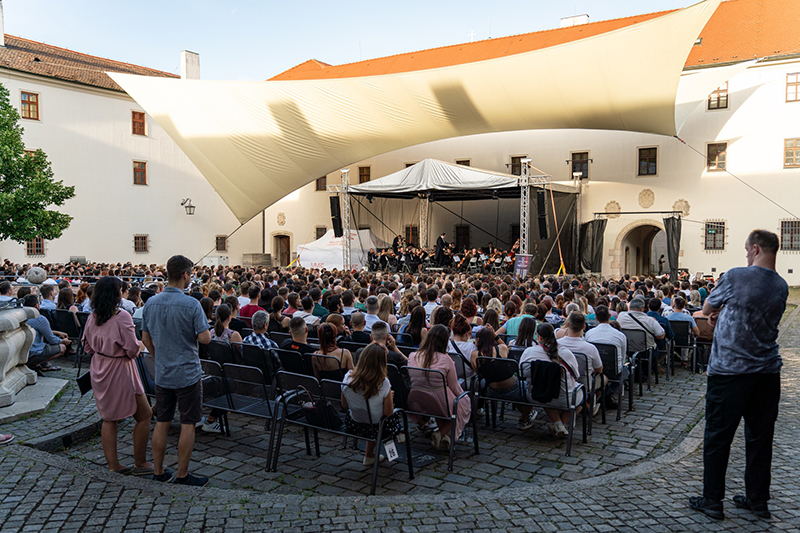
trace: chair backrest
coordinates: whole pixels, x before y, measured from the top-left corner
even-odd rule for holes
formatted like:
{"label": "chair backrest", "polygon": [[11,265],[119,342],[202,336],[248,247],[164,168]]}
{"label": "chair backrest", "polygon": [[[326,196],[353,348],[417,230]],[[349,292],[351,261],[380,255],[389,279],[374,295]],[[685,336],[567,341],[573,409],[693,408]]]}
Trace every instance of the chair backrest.
{"label": "chair backrest", "polygon": [[670,320],[670,325],[674,334],[674,342],[677,347],[691,346],[693,342],[693,335],[691,322],[685,321],[676,321]]}
{"label": "chair backrest", "polygon": [[341,366],[341,361],[337,358],[333,356],[312,353],[304,354],[306,369],[312,370],[315,377],[320,380],[325,379],[335,381],[342,381],[344,377],[344,372]]}
{"label": "chair backrest", "polygon": [[[241,332],[241,335],[243,339],[247,337],[255,331],[251,328],[243,328]],[[269,337],[269,333],[265,334]]]}
{"label": "chair backrest", "polygon": [[233,348],[230,343],[218,340],[211,340],[206,346],[206,350],[205,355],[207,359],[215,361],[221,365],[230,363],[235,364],[238,362],[235,355]]}
{"label": "chair backrest", "polygon": [[636,352],[647,350],[647,334],[645,331],[637,329],[621,329],[622,333],[627,337],[627,348],[629,354]]}
{"label": "chair backrest", "polygon": [[242,361],[243,365],[259,368],[268,384],[271,383],[274,378],[276,372],[272,352],[255,345],[245,343],[242,346]]}
{"label": "chair backrest", "polygon": [[480,376],[486,380],[487,384],[504,381],[517,374],[519,367],[517,362],[513,359],[507,359],[496,357],[484,357],[482,356],[477,358],[475,371]]}
{"label": "chair backrest", "polygon": [[518,361],[521,357],[521,356],[528,347],[522,346],[510,346],[509,349],[508,358]]}
{"label": "chair backrest", "polygon": [[387,364],[387,375],[394,393],[394,399],[395,407],[399,407],[405,409],[407,408],[407,400],[409,389],[408,384],[405,377],[397,366],[392,364]]}
{"label": "chair backrest", "polygon": [[291,339],[291,334],[289,333],[283,333],[273,332],[268,336],[279,345],[283,342],[288,339]]}
{"label": "chair backrest", "polygon": [[276,349],[275,351],[280,361],[282,369],[287,372],[300,375],[310,375],[310,373],[306,367],[304,360],[300,352],[281,349]]}
{"label": "chair backrest", "polygon": [[598,350],[603,366],[603,373],[611,380],[615,380],[619,378],[619,363],[617,357],[617,347],[613,345],[600,343],[592,343]]}
{"label": "chair backrest", "polygon": [[81,330],[82,331],[86,324],[91,313],[78,311],[76,314]]}
{"label": "chair backrest", "polygon": [[538,396],[547,393],[550,399],[541,401],[549,401],[562,395],[567,389],[567,384],[566,371],[563,366],[558,363],[547,361],[535,360],[520,364],[520,373],[524,376],[528,376],[527,383],[527,388],[531,397],[536,401]]}
{"label": "chair backrest", "polygon": [[233,394],[267,400],[268,396],[267,383],[264,375],[258,367],[227,363],[223,365],[223,372],[227,388],[229,394]]}
{"label": "chair backrest", "polygon": [[[441,402],[446,408],[446,417],[452,415],[450,402],[447,401],[447,386],[445,374],[439,370],[407,366],[400,371],[407,375],[410,386],[409,395],[417,390],[440,395],[445,400]],[[442,416],[442,413],[428,412],[423,411],[415,411],[422,414]]]}
{"label": "chair backrest", "polygon": [[201,366],[203,374],[203,402],[208,402],[223,397],[227,396],[224,380],[223,368],[218,362],[210,360],[201,359]]}
{"label": "chair backrest", "polygon": [[695,322],[698,328],[699,332],[697,339],[700,342],[710,343],[712,341],[714,333],[714,326],[710,324],[710,323],[707,317],[695,317]]}
{"label": "chair backrest", "polygon": [[351,354],[355,354],[358,350],[367,346],[368,344],[352,342],[348,341],[343,341],[336,344],[340,348],[350,350]]}
{"label": "chair backrest", "polygon": [[398,351],[407,357],[412,353],[418,350],[419,349],[412,346],[397,345],[396,347]]}
{"label": "chair backrest", "polygon": [[406,333],[395,333],[394,336],[397,344],[400,345],[412,346],[414,343],[413,338],[410,334]]}
{"label": "chair backrest", "polygon": [[80,327],[76,314],[73,313],[65,309],[56,309],[55,311],[56,330],[67,334],[70,339],[79,339],[81,334]]}
{"label": "chair backrest", "polygon": [[456,374],[458,379],[465,381],[468,379],[466,369],[467,363],[465,359],[466,354],[462,355],[454,352],[452,345],[448,354],[452,360],[456,369]]}
{"label": "chair backrest", "polygon": [[378,424],[382,418],[382,414],[376,418],[372,414],[368,401],[361,392],[353,390],[346,384],[339,381],[329,380],[321,380],[323,394],[332,405],[339,410],[343,410],[341,406],[341,397],[343,394],[352,413],[354,408],[365,411],[370,424]]}
{"label": "chair backrest", "polygon": [[589,391],[591,371],[592,373],[590,358],[584,353],[573,351],[573,354],[576,360],[579,370],[579,382],[583,384]]}
{"label": "chair backrest", "polygon": [[252,317],[248,317],[241,316],[237,317],[243,322],[245,323],[245,324],[248,328],[252,328]]}
{"label": "chair backrest", "polygon": [[45,317],[48,321],[52,330],[57,330],[56,324],[57,324],[55,309],[40,309],[40,314]]}

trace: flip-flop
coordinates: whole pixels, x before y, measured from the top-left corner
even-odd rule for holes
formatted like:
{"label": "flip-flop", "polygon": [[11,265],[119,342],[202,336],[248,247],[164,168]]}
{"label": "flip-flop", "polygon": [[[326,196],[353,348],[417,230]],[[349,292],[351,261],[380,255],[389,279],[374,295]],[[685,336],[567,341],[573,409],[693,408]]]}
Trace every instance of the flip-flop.
{"label": "flip-flop", "polygon": [[0,434],[0,445],[8,444],[10,443],[14,440],[14,436],[9,434]]}
{"label": "flip-flop", "polygon": [[44,372],[53,371],[58,371],[63,370],[59,367],[55,365],[50,364],[49,362],[46,362],[39,365],[39,369]]}
{"label": "flip-flop", "polygon": [[132,475],[137,476],[152,476],[154,473],[154,466],[148,467],[134,467],[132,470]]}
{"label": "flip-flop", "polygon": [[134,467],[130,466],[123,466],[121,469],[110,471],[121,475],[126,475],[131,473],[134,469]]}

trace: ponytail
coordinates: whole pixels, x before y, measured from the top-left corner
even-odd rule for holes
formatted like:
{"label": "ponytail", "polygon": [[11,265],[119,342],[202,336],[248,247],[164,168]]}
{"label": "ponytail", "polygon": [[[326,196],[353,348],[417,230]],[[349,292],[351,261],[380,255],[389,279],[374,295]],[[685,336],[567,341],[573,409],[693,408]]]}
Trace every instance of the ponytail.
{"label": "ponytail", "polygon": [[230,307],[226,304],[222,304],[217,307],[216,314],[216,321],[214,327],[215,336],[219,337],[223,334],[225,329],[224,322],[228,320],[231,315],[231,311]]}
{"label": "ponytail", "polygon": [[551,361],[557,363],[561,362],[558,353],[558,346],[553,327],[550,323],[545,322],[539,325],[536,330],[538,339],[542,347],[545,351]]}

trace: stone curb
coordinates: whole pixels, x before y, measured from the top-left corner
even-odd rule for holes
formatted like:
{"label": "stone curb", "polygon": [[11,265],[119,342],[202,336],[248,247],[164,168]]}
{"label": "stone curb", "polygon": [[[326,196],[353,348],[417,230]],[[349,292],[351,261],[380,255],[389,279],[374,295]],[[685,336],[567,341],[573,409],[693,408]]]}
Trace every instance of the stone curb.
{"label": "stone curb", "polygon": [[82,421],[67,427],[63,430],[34,439],[30,439],[21,444],[44,452],[55,453],[59,451],[63,448],[67,448],[75,444],[84,442],[90,439],[100,431],[102,424],[102,420],[98,420],[92,421]]}

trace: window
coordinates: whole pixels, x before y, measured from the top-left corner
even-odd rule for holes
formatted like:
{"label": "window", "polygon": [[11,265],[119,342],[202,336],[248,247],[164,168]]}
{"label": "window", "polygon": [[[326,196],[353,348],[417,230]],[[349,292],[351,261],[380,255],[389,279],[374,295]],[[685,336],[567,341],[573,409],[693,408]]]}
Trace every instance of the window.
{"label": "window", "polygon": [[728,109],[728,81],[725,84],[719,87],[709,95],[707,106],[708,110],[721,109]]}
{"label": "window", "polygon": [[589,152],[573,152],[571,155],[571,170],[570,179],[572,179],[574,174],[578,172],[582,173],[582,179],[588,178],[588,174]]}
{"label": "window", "polygon": [[149,250],[149,240],[148,235],[134,235],[134,253],[147,253]]}
{"label": "window", "polygon": [[38,237],[34,239],[26,242],[26,256],[44,256],[44,242],[42,238]]}
{"label": "window", "polygon": [[638,148],[638,175],[640,176],[657,175],[657,147],[650,147],[646,148]]}
{"label": "window", "polygon": [[370,181],[370,167],[358,167],[359,173],[359,184],[361,184],[366,183]]}
{"label": "window", "polygon": [[471,160],[467,159],[463,159],[465,160],[457,160],[454,162],[458,165],[470,167],[471,165]]}
{"label": "window", "polygon": [[133,164],[133,185],[147,185],[147,181],[146,162],[134,161]]}
{"label": "window", "polygon": [[40,120],[38,93],[21,92],[21,117],[25,119],[36,120]]}
{"label": "window", "polygon": [[408,225],[410,226],[405,226],[405,240],[408,246],[415,247],[419,247],[419,230],[418,226],[412,226]]}
{"label": "window", "polygon": [[786,89],[786,102],[793,102],[800,101],[800,73],[793,73],[787,75]]}
{"label": "window", "polygon": [[785,220],[781,222],[781,240],[780,249],[787,251],[800,251],[800,220]]}
{"label": "window", "polygon": [[470,244],[470,229],[469,225],[459,225],[455,227],[455,249],[458,253],[465,248],[469,248]]}
{"label": "window", "polygon": [[228,252],[228,241],[227,243],[228,237],[225,235],[217,235],[215,239],[215,248],[217,252]]}
{"label": "window", "polygon": [[800,168],[800,138],[795,138],[793,139],[785,139],[784,168]]}
{"label": "window", "polygon": [[132,111],[132,133],[135,135],[146,135],[145,130],[145,112]]}
{"label": "window", "polygon": [[511,163],[510,167],[512,176],[513,175],[521,176],[522,172],[522,159],[526,159],[528,156],[515,156],[511,158]]}
{"label": "window", "polygon": [[316,229],[316,239],[320,239],[324,237],[327,232],[327,227],[323,226],[317,226]]}
{"label": "window", "polygon": [[705,224],[705,230],[704,249],[708,251],[711,250],[725,250],[725,221],[707,221]]}
{"label": "window", "polygon": [[707,145],[707,171],[722,171],[726,169],[726,155],[727,143],[712,143]]}
{"label": "window", "polygon": [[328,177],[324,176],[322,177],[317,179],[316,181],[316,185],[315,190],[318,191],[326,191],[327,189],[327,178]]}

